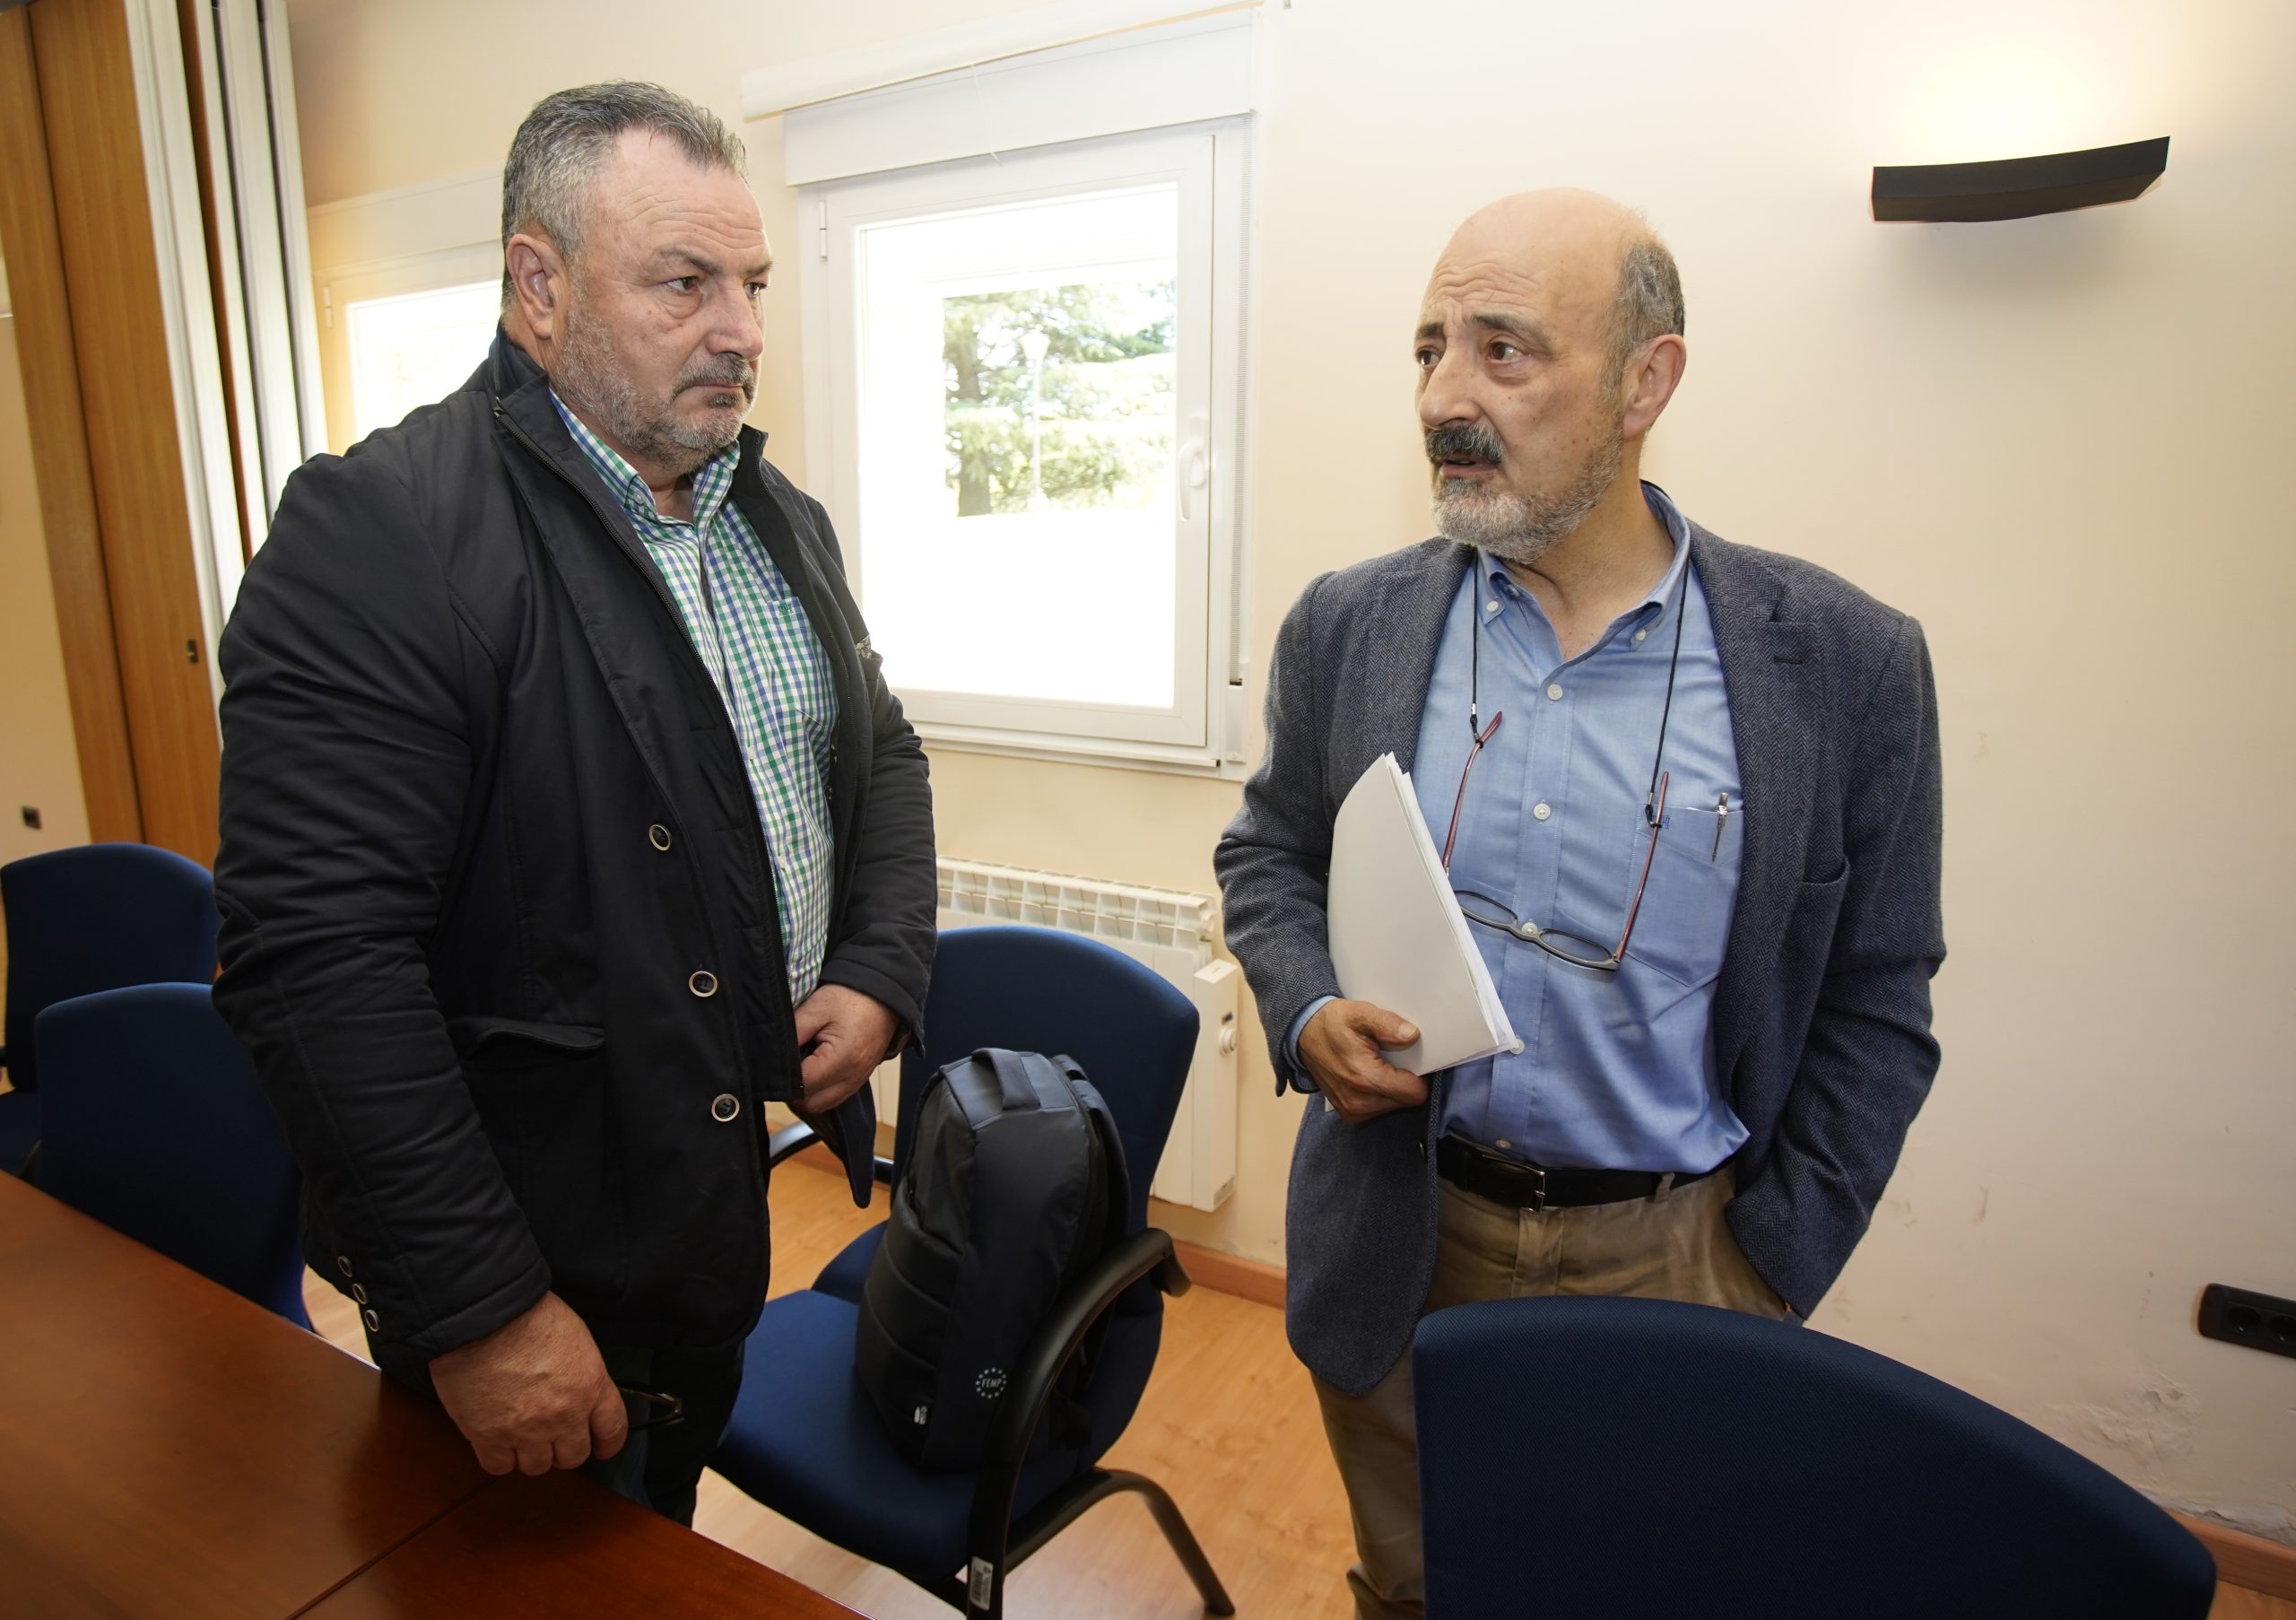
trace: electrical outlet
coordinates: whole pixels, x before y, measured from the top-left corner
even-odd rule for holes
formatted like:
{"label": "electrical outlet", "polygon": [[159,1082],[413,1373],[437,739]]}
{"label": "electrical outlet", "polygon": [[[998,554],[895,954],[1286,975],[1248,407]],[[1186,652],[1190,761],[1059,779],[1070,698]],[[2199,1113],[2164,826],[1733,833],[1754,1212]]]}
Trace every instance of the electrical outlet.
{"label": "electrical outlet", "polygon": [[37,806],[25,806],[22,807],[22,816],[24,826],[30,829],[39,830],[42,825],[41,813]]}
{"label": "electrical outlet", "polygon": [[2213,1283],[2205,1288],[2200,1303],[2198,1330],[2204,1337],[2296,1358],[2296,1301]]}

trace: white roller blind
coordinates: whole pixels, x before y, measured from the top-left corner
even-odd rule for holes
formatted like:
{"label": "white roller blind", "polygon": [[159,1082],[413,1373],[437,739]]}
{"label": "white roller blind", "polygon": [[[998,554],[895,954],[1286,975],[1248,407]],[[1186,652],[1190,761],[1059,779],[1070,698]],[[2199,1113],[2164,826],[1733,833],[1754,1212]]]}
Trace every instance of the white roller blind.
{"label": "white roller blind", "polygon": [[794,186],[1236,116],[1256,109],[1255,9],[1243,9],[970,66],[900,84],[796,108],[784,124],[786,179]]}
{"label": "white roller blind", "polygon": [[1057,4],[914,34],[871,46],[755,68],[742,78],[743,117],[759,118],[828,100],[1019,56],[1073,45],[1130,30],[1223,12],[1256,8],[1260,0],[1057,0]]}

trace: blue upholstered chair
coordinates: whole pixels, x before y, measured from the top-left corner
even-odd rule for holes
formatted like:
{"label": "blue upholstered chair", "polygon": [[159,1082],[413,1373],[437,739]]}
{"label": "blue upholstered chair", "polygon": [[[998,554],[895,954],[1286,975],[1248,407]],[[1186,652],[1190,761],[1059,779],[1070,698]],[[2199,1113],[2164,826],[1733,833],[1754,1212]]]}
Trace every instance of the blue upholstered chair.
{"label": "blue upholstered chair", "polygon": [[[746,1494],[830,1541],[895,1571],[961,1609],[993,1620],[1001,1616],[1004,1575],[1099,1501],[1123,1491],[1143,1495],[1212,1614],[1234,1611],[1171,1497],[1148,1478],[1096,1465],[1130,1420],[1144,1390],[1160,1342],[1163,1292],[1187,1286],[1166,1233],[1146,1226],[1146,1198],[1192,1059],[1199,1020],[1192,1003],[1161,978],[1113,949],[1082,936],[1031,927],[979,927],[943,936],[925,1016],[926,1046],[904,1056],[893,1170],[903,1168],[926,1082],[942,1065],[986,1046],[1072,1056],[1105,1098],[1119,1126],[1132,1185],[1131,1238],[1102,1259],[1058,1302],[1001,1401],[985,1466],[977,1472],[919,1472],[896,1451],[853,1377],[857,1307],[883,1225],[860,1236],[804,1290],[770,1302],[748,1343],[744,1392],[713,1466]],[[1051,1385],[1093,1321],[1110,1319],[1097,1365],[1082,1392],[1091,1435],[1083,1448],[1028,1454]],[[777,1159],[805,1145],[802,1126],[777,1137]]]}
{"label": "blue upholstered chair", "polygon": [[1931,1620],[1948,1616],[2079,1615],[2085,1620],[2203,1620],[2213,1601],[2214,1569],[2207,1551],[2170,1517],[2102,1469],[2012,1416],[1927,1375],[1820,1332],[1703,1306],[1636,1299],[1528,1298],[1440,1310],[1421,1324],[1413,1354],[1430,1620],[1499,1620],[1532,1614],[1588,1620],[1673,1614],[1786,1620]]}
{"label": "blue upholstered chair", "polygon": [[250,1059],[212,1006],[210,986],[196,983],[135,986],[57,1002],[39,1015],[34,1034],[40,1052],[44,1122],[39,1184],[44,1191],[308,1329],[296,1225],[300,1178],[277,1120],[259,1087]]}
{"label": "blue upholstered chair", "polygon": [[4,1045],[0,1054],[13,1089],[0,1097],[0,1171],[15,1173],[39,1138],[41,1124],[34,1023],[41,1010],[58,1000],[133,984],[213,980],[218,921],[211,875],[202,866],[168,850],[134,843],[99,843],[32,856],[0,867],[0,912],[4,912],[7,948]]}

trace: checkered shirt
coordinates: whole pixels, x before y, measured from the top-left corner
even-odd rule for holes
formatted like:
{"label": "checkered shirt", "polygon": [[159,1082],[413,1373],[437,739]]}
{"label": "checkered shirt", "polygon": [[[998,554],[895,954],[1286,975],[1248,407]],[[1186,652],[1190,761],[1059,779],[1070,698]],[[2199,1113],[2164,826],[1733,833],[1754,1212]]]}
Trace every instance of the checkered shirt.
{"label": "checkered shirt", "polygon": [[663,517],[642,475],[568,409],[553,392],[552,398],[575,442],[628,517],[678,607],[685,630],[717,684],[734,721],[775,875],[788,986],[795,1006],[816,988],[825,955],[833,893],[834,840],[827,793],[838,701],[829,665],[803,607],[730,494],[742,449],[731,444],[691,475],[691,522]]}

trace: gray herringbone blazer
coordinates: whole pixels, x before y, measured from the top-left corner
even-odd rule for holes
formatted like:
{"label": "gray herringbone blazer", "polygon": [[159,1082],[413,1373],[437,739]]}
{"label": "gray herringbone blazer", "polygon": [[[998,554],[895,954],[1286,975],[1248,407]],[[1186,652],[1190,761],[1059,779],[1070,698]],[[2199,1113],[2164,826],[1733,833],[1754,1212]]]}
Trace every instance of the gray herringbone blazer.
{"label": "gray herringbone blazer", "polygon": [[[1812,563],[1730,544],[1692,524],[1692,553],[1710,605],[1746,799],[1765,811],[1747,820],[1741,889],[1714,1007],[1714,1058],[1749,1138],[1737,1157],[1729,1222],[1753,1266],[1805,1316],[1829,1289],[1863,1232],[1938,1066],[1927,987],[1944,954],[1939,901],[1942,801],[1935,690],[1919,625]],[[1473,551],[1433,539],[1314,580],[1285,619],[1269,675],[1266,752],[1216,853],[1228,942],[1251,982],[1283,1085],[1312,1089],[1281,1050],[1291,1023],[1312,998],[1338,991],[1326,945],[1325,896],[1332,823],[1347,790],[1383,752],[1410,769],[1446,614]],[[1404,1354],[1432,1276],[1437,1187],[1429,1122],[1441,1114],[1441,1076],[1431,1106],[1355,1126],[1311,1102],[1296,1144],[1288,1209],[1287,1324],[1295,1351],[1327,1383],[1362,1393]]]}

